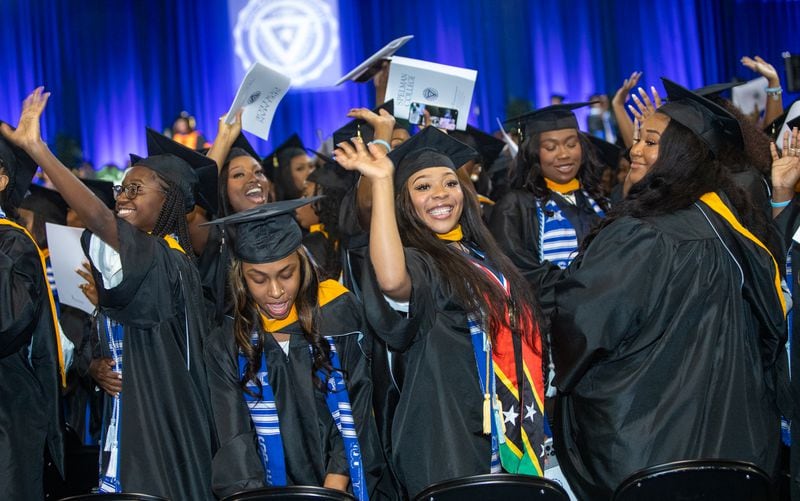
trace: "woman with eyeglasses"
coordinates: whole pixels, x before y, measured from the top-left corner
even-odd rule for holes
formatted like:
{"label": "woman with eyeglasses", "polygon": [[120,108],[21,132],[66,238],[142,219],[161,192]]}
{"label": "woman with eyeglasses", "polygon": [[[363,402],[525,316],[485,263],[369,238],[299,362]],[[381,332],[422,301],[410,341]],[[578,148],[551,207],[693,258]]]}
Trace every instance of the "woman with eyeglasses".
{"label": "woman with eyeglasses", "polygon": [[102,435],[100,492],[138,492],[174,499],[214,499],[210,486],[213,429],[201,340],[206,331],[199,276],[194,266],[185,215],[194,207],[193,189],[197,179],[192,166],[210,160],[194,152],[183,158],[175,155],[189,150],[174,148],[172,140],[154,140],[148,158],[135,157],[120,187],[116,187],[116,211],[110,210],[52,154],[40,136],[40,118],[50,95],[40,87],[26,98],[16,131],[4,125],[1,132],[7,139],[23,149],[39,164],[71,207],[85,223],[84,248],[91,262],[99,299],[102,353],[110,359],[108,371],[120,381],[121,390],[108,400]]}

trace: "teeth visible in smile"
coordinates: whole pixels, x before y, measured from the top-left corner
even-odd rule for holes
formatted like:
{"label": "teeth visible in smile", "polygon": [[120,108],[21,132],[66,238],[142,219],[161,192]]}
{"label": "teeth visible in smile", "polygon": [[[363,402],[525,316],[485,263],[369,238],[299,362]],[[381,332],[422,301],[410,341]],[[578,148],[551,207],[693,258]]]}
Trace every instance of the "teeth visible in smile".
{"label": "teeth visible in smile", "polygon": [[126,208],[121,208],[117,210],[117,214],[120,216],[123,216],[128,215],[134,212],[135,210],[136,209]]}
{"label": "teeth visible in smile", "polygon": [[261,188],[259,187],[254,187],[246,192],[246,196],[259,195],[261,195]]}
{"label": "teeth visible in smile", "polygon": [[449,206],[444,206],[446,207],[437,207],[430,210],[428,212],[430,215],[435,217],[440,216],[444,216],[448,215],[452,213],[453,208]]}

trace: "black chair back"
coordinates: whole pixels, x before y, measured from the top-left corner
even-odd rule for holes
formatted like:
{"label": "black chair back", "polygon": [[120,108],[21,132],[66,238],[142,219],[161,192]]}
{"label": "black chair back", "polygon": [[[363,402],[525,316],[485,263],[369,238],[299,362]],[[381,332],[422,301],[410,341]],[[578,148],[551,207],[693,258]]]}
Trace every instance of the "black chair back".
{"label": "black chair back", "polygon": [[620,484],[613,497],[613,501],[662,501],[685,500],[768,501],[774,499],[772,484],[769,477],[755,465],[746,462],[722,460],[691,460],[674,462],[647,468],[636,472]]}
{"label": "black chair back", "polygon": [[101,494],[88,494],[68,497],[60,499],[59,501],[169,501],[168,499],[152,495],[133,493],[123,493]]}
{"label": "black chair back", "polygon": [[222,501],[265,501],[286,500],[301,501],[305,500],[312,501],[356,501],[353,496],[344,492],[327,488],[311,486],[288,486],[284,487],[269,487],[245,491],[234,494],[223,499]]}
{"label": "black chair back", "polygon": [[449,480],[431,485],[415,497],[415,501],[505,501],[519,499],[535,501],[569,501],[569,497],[563,488],[555,482],[541,477],[504,474],[485,474]]}

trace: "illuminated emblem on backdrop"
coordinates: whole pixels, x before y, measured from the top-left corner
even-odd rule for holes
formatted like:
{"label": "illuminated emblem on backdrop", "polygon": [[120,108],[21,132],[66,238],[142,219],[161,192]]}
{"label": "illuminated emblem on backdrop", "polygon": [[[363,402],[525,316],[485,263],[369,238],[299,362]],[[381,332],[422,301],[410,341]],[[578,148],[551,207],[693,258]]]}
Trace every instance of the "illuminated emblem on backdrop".
{"label": "illuminated emblem on backdrop", "polygon": [[235,51],[241,62],[243,69],[247,70],[255,62],[259,62],[289,76],[294,88],[318,80],[334,62],[338,61],[339,35],[338,12],[332,12],[331,5],[323,0],[249,0],[246,6],[239,11],[237,23],[234,28]]}

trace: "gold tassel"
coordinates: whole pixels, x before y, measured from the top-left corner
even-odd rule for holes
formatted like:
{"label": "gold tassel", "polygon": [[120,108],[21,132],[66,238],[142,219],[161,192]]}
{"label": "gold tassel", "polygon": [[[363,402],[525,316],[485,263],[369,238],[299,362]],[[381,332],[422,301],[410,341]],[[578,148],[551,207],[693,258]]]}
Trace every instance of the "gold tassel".
{"label": "gold tassel", "polygon": [[483,434],[487,435],[491,435],[491,414],[492,410],[491,401],[489,393],[484,393],[483,410]]}

